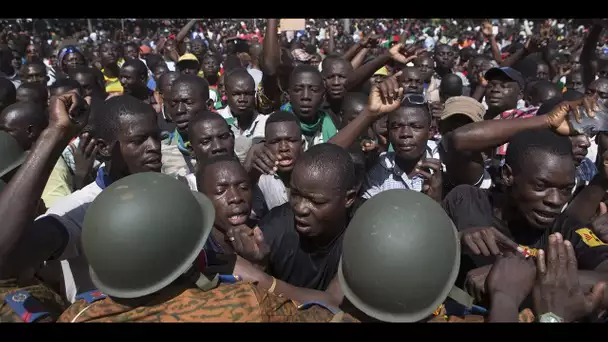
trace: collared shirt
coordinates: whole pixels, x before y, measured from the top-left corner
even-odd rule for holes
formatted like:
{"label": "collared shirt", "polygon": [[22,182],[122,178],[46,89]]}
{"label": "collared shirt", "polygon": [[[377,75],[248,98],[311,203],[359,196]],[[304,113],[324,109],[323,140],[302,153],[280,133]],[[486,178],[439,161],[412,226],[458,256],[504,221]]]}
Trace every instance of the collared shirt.
{"label": "collared shirt", "polygon": [[253,140],[263,140],[265,136],[265,126],[268,115],[261,114],[256,112],[254,113],[255,117],[250,126],[242,132],[238,125],[238,121],[232,114],[229,105],[217,112],[226,120],[235,136],[235,153],[241,162],[242,163],[245,159],[249,150],[255,141]]}
{"label": "collared shirt", "polygon": [[[364,185],[363,198],[368,199],[376,195],[381,192],[393,189],[408,189],[421,192],[423,187],[424,179],[417,175],[409,178],[405,171],[401,170],[395,162],[396,152],[385,152],[380,155],[379,162],[369,170],[366,176]],[[434,158],[439,159],[439,153],[435,142],[429,141],[427,144],[426,158]]]}
{"label": "collared shirt", "polygon": [[[498,115],[493,119],[497,120],[506,120],[524,118],[529,118],[535,116],[537,111],[538,111],[539,107],[534,106],[521,109],[513,109],[505,111]],[[496,154],[500,156],[505,156],[508,146],[508,142],[496,148]]]}

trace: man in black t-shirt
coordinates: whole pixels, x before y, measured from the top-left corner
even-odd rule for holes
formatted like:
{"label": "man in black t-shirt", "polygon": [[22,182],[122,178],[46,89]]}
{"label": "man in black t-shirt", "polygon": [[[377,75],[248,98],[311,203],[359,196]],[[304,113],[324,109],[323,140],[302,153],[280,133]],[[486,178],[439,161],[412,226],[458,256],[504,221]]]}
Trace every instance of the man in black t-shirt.
{"label": "man in black t-shirt", "polygon": [[257,248],[245,250],[238,247],[247,245],[246,237],[238,233],[234,235],[237,240],[234,245],[238,255],[260,266],[273,277],[294,286],[325,291],[336,274],[342,250],[342,238],[347,222],[347,211],[352,205],[356,196],[354,166],[349,154],[343,149],[336,145],[325,143],[312,147],[297,160],[290,178],[290,194],[289,203],[273,208],[260,222],[259,227],[264,234],[262,243],[259,234],[255,237],[257,245],[264,243],[270,253],[263,253]]}
{"label": "man in black t-shirt", "polygon": [[493,264],[495,256],[505,249],[516,249],[528,256],[534,256],[538,249],[547,249],[549,234],[560,232],[574,247],[578,261],[579,269],[599,271],[585,274],[587,279],[594,278],[595,282],[608,278],[608,246],[595,236],[593,232],[582,223],[562,213],[563,208],[571,198],[574,185],[575,169],[571,146],[569,139],[546,129],[525,131],[514,136],[510,143],[501,175],[505,185],[505,193],[463,185],[457,187],[447,195],[443,202],[444,208],[453,221],[460,233],[463,248],[460,274],[457,284],[461,286],[465,276],[470,270]]}

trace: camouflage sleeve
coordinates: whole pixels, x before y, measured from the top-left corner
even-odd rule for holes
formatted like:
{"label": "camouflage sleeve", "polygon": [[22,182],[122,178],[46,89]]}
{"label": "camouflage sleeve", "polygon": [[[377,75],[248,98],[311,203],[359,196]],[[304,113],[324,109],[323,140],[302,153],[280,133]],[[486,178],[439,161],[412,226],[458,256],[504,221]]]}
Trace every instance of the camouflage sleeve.
{"label": "camouflage sleeve", "polygon": [[[36,322],[54,322],[60,315],[67,306],[60,296],[55,293],[47,287],[41,284],[34,285],[20,288],[13,286],[14,284],[10,281],[4,281],[0,283],[0,322],[24,322],[30,319]],[[14,296],[17,290],[25,291],[32,298],[26,298],[22,303],[22,312],[20,316],[5,300],[5,296]],[[36,320],[36,314],[44,313],[48,314]],[[18,302],[20,301],[14,297],[13,301]]]}
{"label": "camouflage sleeve", "polygon": [[355,318],[339,310],[335,315],[330,309],[319,303],[311,303],[311,305],[302,305],[298,306],[294,301],[286,298],[283,295],[266,292],[256,288],[256,293],[259,299],[262,316],[262,322],[309,322],[313,323],[324,322],[358,322]]}

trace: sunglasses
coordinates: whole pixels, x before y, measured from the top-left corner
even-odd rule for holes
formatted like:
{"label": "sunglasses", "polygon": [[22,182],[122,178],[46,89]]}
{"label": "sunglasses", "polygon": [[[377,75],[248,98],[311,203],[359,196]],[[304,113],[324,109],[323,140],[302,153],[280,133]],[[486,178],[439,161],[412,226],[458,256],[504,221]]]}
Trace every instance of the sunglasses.
{"label": "sunglasses", "polygon": [[425,99],[424,95],[418,94],[406,94],[402,101],[401,102],[403,103],[407,101],[407,103],[415,105],[422,105],[427,104],[426,97]]}

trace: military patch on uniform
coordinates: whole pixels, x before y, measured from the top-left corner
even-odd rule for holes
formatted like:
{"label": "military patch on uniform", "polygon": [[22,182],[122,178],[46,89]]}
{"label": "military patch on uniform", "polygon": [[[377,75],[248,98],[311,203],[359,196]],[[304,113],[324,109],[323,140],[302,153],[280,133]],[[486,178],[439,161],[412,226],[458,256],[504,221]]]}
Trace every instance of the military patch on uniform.
{"label": "military patch on uniform", "polygon": [[594,247],[606,245],[606,243],[605,243],[598,238],[590,229],[586,228],[582,228],[575,231],[581,237],[582,241],[590,247]]}
{"label": "military patch on uniform", "polygon": [[531,248],[527,246],[521,245],[519,245],[518,251],[520,251],[526,258],[531,257],[536,257],[537,255],[538,250],[535,248]]}
{"label": "military patch on uniform", "polygon": [[49,312],[44,309],[42,304],[38,300],[31,296],[31,294],[24,290],[18,290],[8,294],[4,298],[4,300],[19,317],[23,322],[30,323],[34,322],[49,315]]}

